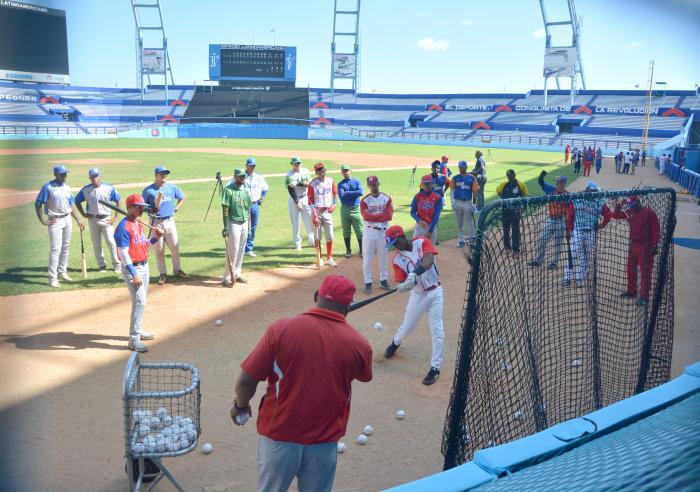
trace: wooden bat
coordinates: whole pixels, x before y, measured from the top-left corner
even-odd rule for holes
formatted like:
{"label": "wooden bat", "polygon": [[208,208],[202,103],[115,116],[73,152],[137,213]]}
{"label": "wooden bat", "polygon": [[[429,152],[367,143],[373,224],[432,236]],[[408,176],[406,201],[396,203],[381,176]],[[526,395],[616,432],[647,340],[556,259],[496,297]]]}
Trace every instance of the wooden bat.
{"label": "wooden bat", "polygon": [[349,306],[348,313],[353,311],[361,308],[384,297],[389,295],[397,291],[397,288],[394,288],[386,292],[370,298],[360,301],[354,303]]}
{"label": "wooden bat", "polygon": [[[125,216],[129,216],[126,211],[116,206],[111,203],[104,200],[98,199],[98,202],[107,207]],[[153,226],[149,224],[138,218],[134,219],[143,225],[148,228],[152,230],[158,229],[158,227]]]}
{"label": "wooden bat", "polygon": [[86,256],[85,252],[83,235],[83,231],[81,228],[80,231],[81,254],[82,269],[83,277],[83,278],[87,278],[87,273]]}
{"label": "wooden bat", "polygon": [[568,267],[570,271],[573,271],[573,260],[572,256],[570,240],[567,240],[567,249],[568,263]]}

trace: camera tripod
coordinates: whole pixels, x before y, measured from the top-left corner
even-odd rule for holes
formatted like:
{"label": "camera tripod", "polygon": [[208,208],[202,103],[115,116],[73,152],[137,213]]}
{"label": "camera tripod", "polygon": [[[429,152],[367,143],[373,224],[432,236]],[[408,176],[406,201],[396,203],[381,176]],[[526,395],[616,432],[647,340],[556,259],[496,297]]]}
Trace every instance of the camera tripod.
{"label": "camera tripod", "polygon": [[415,184],[415,178],[417,169],[417,165],[414,165],[412,171],[409,181],[408,190],[409,195],[410,193],[413,189]]}
{"label": "camera tripod", "polygon": [[206,221],[210,209],[213,202],[214,197],[218,191],[220,198],[223,193],[223,185],[221,177],[221,172],[217,171],[215,178],[216,178],[216,183],[209,203],[203,220]]}

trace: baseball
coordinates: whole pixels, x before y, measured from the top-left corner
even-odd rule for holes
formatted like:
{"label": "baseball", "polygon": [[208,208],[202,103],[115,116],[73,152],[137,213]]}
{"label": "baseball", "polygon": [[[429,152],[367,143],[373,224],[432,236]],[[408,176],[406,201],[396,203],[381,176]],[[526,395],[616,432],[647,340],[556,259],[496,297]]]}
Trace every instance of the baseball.
{"label": "baseball", "polygon": [[161,427],[161,420],[159,417],[155,416],[150,419],[151,424],[154,428],[158,428]]}
{"label": "baseball", "polygon": [[218,318],[215,322],[216,327],[217,326],[221,326],[223,323],[223,321],[219,319]]}
{"label": "baseball", "polygon": [[134,443],[132,447],[132,452],[135,454],[141,454],[145,452],[145,447],[143,443],[138,441]]}
{"label": "baseball", "polygon": [[213,447],[212,444],[208,443],[205,443],[202,447],[202,452],[205,454],[209,454],[213,451]]}
{"label": "baseball", "polygon": [[360,434],[357,438],[357,443],[361,445],[362,445],[366,444],[368,439],[366,435],[362,434]]}
{"label": "baseball", "polygon": [[180,442],[179,440],[173,440],[172,442],[171,440],[171,445],[174,452],[178,451],[181,449]]}
{"label": "baseball", "polygon": [[514,412],[514,417],[518,420],[522,420],[524,417],[524,415],[522,411],[518,410],[519,411]]}
{"label": "baseball", "polygon": [[185,449],[189,447],[190,445],[190,444],[189,440],[185,437],[184,437],[179,440],[180,449]]}
{"label": "baseball", "polygon": [[138,427],[137,433],[138,432],[139,437],[145,437],[149,435],[150,429],[148,425],[142,424]]}
{"label": "baseball", "polygon": [[581,359],[574,359],[572,363],[573,368],[574,367],[578,367],[582,365],[582,363]]}
{"label": "baseball", "polygon": [[156,452],[157,448],[157,442],[155,437],[151,436],[149,436],[144,440],[144,444],[146,449],[149,453],[153,453]]}
{"label": "baseball", "polygon": [[172,428],[170,427],[164,427],[162,431],[163,436],[167,438],[169,438],[172,434]]}
{"label": "baseball", "polygon": [[337,445],[337,451],[340,455],[341,454],[345,451],[346,447],[345,443],[341,442],[338,442]]}
{"label": "baseball", "polygon": [[366,425],[363,430],[363,434],[367,436],[368,436],[372,435],[373,431],[373,427],[370,425]]}
{"label": "baseball", "polygon": [[168,427],[172,425],[172,417],[165,415],[166,416],[162,417],[162,424],[164,427]]}
{"label": "baseball", "polygon": [[374,324],[374,328],[378,331],[382,330],[384,326],[383,325],[381,322],[377,322]]}
{"label": "baseball", "polygon": [[404,419],[406,414],[405,411],[401,410],[398,410],[396,413],[396,418],[400,420],[402,420]]}
{"label": "baseball", "polygon": [[190,441],[194,441],[196,439],[197,435],[197,434],[196,430],[192,429],[189,429],[187,432],[187,436]]}
{"label": "baseball", "polygon": [[237,421],[239,425],[243,425],[249,420],[250,416],[247,414],[240,414],[236,416],[236,421]]}
{"label": "baseball", "polygon": [[156,416],[162,420],[167,416],[168,416],[168,412],[166,408],[165,407],[161,407],[157,409]]}

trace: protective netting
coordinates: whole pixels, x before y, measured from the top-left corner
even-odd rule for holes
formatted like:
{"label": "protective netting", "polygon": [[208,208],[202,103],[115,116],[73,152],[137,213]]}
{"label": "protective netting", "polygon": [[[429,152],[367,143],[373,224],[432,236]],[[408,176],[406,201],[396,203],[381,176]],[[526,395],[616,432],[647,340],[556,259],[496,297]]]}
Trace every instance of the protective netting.
{"label": "protective netting", "polygon": [[[502,200],[487,205],[479,218],[477,236],[469,257],[472,267],[465,298],[454,381],[444,429],[442,449],[446,470],[470,460],[475,450],[512,441],[595,410],[665,382],[669,379],[673,337],[673,246],[671,240],[675,223],[675,192],[671,189],[641,189]],[[636,297],[620,297],[628,289],[627,268],[629,254],[643,261],[651,256],[639,240],[630,242],[630,232],[645,238],[652,234],[639,234],[640,223],[621,218],[612,218],[602,229],[595,225],[604,223],[604,210],[630,217],[626,199],[634,195],[659,218],[658,252],[653,256],[648,302],[640,306],[640,273],[633,274],[637,290]],[[573,229],[568,231],[566,218],[555,218],[557,213],[572,214]],[[504,243],[504,222],[511,226],[508,250]],[[519,246],[511,229],[519,224]]]}

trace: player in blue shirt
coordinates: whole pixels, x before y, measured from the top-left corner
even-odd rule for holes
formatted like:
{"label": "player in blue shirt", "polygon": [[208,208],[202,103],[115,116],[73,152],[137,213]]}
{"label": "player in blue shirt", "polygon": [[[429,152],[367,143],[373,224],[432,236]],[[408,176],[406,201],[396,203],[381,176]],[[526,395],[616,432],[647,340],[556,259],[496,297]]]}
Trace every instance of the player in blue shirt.
{"label": "player in blue shirt", "polygon": [[349,259],[352,255],[351,248],[351,227],[355,230],[355,234],[359,245],[359,252],[362,256],[362,234],[364,226],[360,210],[360,200],[364,194],[362,183],[358,180],[352,177],[352,172],[349,165],[343,165],[340,170],[344,178],[337,184],[337,189],[341,204],[341,222],[346,250],[345,257]]}
{"label": "player in blue shirt", "polygon": [[151,220],[154,226],[160,225],[164,232],[162,236],[154,247],[156,253],[157,265],[160,275],[158,284],[163,285],[166,281],[167,270],[164,253],[164,247],[166,243],[172,255],[173,271],[178,277],[186,278],[187,274],[180,267],[179,240],[174,216],[185,201],[185,194],[176,186],[166,182],[168,176],[171,172],[164,166],[159,166],[154,169],[155,179],[154,183],[145,188],[142,193],[143,198],[150,208]]}

